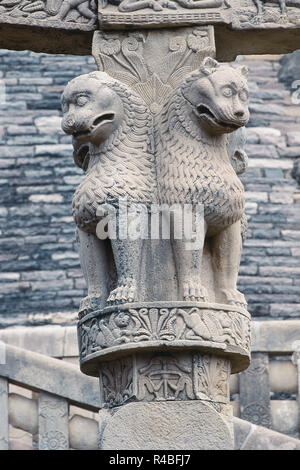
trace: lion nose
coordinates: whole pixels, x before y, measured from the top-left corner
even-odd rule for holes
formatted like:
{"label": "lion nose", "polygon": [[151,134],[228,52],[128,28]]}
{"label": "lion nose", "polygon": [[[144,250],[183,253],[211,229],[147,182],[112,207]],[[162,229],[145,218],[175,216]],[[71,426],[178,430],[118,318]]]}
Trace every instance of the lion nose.
{"label": "lion nose", "polygon": [[235,112],[234,115],[239,118],[242,118],[244,115],[244,111],[240,110],[239,110]]}
{"label": "lion nose", "polygon": [[62,128],[65,133],[70,134],[72,133],[75,125],[75,120],[72,116],[68,116],[68,117],[63,118],[62,123]]}

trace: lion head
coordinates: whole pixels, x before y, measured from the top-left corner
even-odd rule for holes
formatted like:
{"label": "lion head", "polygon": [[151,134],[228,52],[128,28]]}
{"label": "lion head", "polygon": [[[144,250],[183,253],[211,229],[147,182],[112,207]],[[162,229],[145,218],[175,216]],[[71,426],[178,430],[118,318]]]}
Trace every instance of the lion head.
{"label": "lion head", "polygon": [[86,171],[89,161],[89,153],[90,145],[93,147],[98,147],[107,140],[109,136],[115,132],[120,126],[124,117],[124,110],[122,101],[118,94],[111,88],[113,81],[106,73],[100,72],[93,72],[75,78],[68,83],[62,95],[62,109],[63,113],[62,128],[66,133],[73,136],[74,157],[75,163]]}
{"label": "lion head", "polygon": [[187,102],[192,108],[192,119],[196,124],[200,123],[202,128],[209,134],[214,135],[218,135],[232,132],[246,125],[249,119],[248,102],[249,95],[247,81],[247,67],[234,68],[226,64],[220,64],[212,58],[206,58],[203,62],[198,71],[190,75],[182,86],[182,94]]}
{"label": "lion head", "polygon": [[80,143],[90,142],[95,145],[99,145],[107,139],[121,124],[124,113],[122,102],[119,96],[108,86],[112,81],[107,74],[99,72],[92,73],[80,76],[70,81],[66,87],[62,96],[62,108],[63,112],[62,129],[68,134],[70,134]]}

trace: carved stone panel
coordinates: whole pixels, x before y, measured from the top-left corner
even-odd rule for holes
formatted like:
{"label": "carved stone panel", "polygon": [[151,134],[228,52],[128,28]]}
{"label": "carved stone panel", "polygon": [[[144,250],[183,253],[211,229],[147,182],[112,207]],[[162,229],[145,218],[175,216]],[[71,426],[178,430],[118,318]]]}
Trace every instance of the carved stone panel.
{"label": "carved stone panel", "polygon": [[264,0],[151,0],[116,0],[101,0],[98,7],[99,15],[99,22],[103,28],[113,28],[133,25],[143,27],[151,27],[155,26],[166,27],[191,24],[203,25],[208,24],[226,24],[235,29],[255,29],[294,28],[300,25],[300,14],[299,10],[300,4],[298,0],[272,0],[268,2]]}
{"label": "carved stone panel", "polygon": [[265,427],[271,427],[270,391],[269,378],[269,360],[267,354],[259,353],[253,353],[251,359],[251,363],[250,367],[239,375],[240,399],[241,418],[258,425],[261,425]]}
{"label": "carved stone panel", "polygon": [[186,75],[199,67],[204,57],[215,55],[215,50],[213,26],[182,28],[174,30],[160,30],[125,32],[110,32],[98,31],[94,34],[93,47],[93,55],[100,71],[104,71],[126,84],[135,92],[140,95],[154,114],[159,110],[173,89],[184,79]]}
{"label": "carved stone panel", "polygon": [[245,29],[249,30],[258,29],[272,29],[277,28],[292,29],[300,26],[300,4],[299,0],[272,0],[268,2],[265,0],[229,0],[230,5],[234,13],[232,16],[232,29]]}
{"label": "carved stone panel", "polygon": [[39,450],[67,450],[69,447],[69,434],[68,411],[68,403],[65,399],[46,393],[39,393]]}
{"label": "carved stone panel", "polygon": [[26,25],[42,27],[51,27],[57,29],[61,29],[89,31],[95,29],[97,21],[96,4],[96,0],[70,0],[66,1],[62,0],[2,0],[0,3],[0,12],[1,22],[15,23],[19,25]]}
{"label": "carved stone panel", "polygon": [[229,378],[231,370],[230,360],[220,357],[215,357],[209,354],[201,354],[193,351],[181,352],[151,352],[133,355],[107,362],[101,362],[99,366],[101,399],[101,406],[109,408],[122,405],[130,401],[144,401],[149,402],[183,400],[200,400],[214,403],[225,404],[229,402]]}
{"label": "carved stone panel", "polygon": [[191,359],[190,354],[184,354],[179,356],[171,355],[157,354],[155,355],[148,355],[138,361],[137,373],[138,387],[138,396],[139,400],[151,401],[155,400],[159,401],[166,400],[182,399],[186,400],[191,399],[195,399],[195,394],[193,388],[193,382]]}
{"label": "carved stone panel", "polygon": [[164,27],[191,24],[208,24],[227,23],[231,20],[227,2],[223,0],[131,0],[99,0],[99,22],[102,27],[111,27],[131,25],[146,27],[157,26]]}
{"label": "carved stone panel", "polygon": [[[79,347],[82,367],[87,372],[86,366],[90,360],[94,361],[96,357],[103,357],[122,351],[134,350],[155,347],[159,350],[166,345],[175,347],[179,346],[186,347],[212,348],[237,355],[241,354],[246,356],[250,354],[250,316],[244,308],[230,307],[225,305],[198,303],[192,304],[181,302],[161,302],[156,304],[155,302],[146,304],[126,304],[113,307],[108,307],[100,311],[88,314],[79,321],[78,328]],[[236,371],[236,364],[232,369]],[[242,361],[239,367],[243,368]]]}

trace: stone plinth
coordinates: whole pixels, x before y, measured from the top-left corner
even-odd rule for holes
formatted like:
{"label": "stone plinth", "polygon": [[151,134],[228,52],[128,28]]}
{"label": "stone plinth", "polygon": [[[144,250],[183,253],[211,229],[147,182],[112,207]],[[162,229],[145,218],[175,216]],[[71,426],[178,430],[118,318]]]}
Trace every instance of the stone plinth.
{"label": "stone plinth", "polygon": [[232,450],[234,446],[232,419],[230,415],[231,407],[225,407],[220,411],[216,409],[210,404],[203,401],[192,402],[186,401],[165,402],[151,403],[133,403],[110,410],[101,410],[99,414],[100,422],[100,445],[103,450],[189,450]]}

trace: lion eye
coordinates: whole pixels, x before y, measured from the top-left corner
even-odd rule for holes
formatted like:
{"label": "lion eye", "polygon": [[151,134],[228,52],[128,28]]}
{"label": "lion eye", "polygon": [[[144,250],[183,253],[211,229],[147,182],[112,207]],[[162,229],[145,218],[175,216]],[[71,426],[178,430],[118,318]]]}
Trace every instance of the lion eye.
{"label": "lion eye", "polygon": [[233,94],[232,89],[228,87],[227,87],[223,89],[223,96],[227,97],[231,97]]}
{"label": "lion eye", "polygon": [[79,106],[83,106],[89,101],[87,96],[85,95],[81,95],[77,97],[76,104]]}
{"label": "lion eye", "polygon": [[246,90],[243,90],[239,92],[239,97],[241,101],[247,101],[248,99],[248,94]]}

